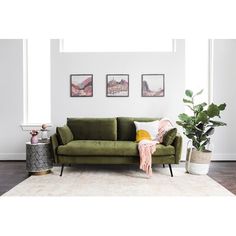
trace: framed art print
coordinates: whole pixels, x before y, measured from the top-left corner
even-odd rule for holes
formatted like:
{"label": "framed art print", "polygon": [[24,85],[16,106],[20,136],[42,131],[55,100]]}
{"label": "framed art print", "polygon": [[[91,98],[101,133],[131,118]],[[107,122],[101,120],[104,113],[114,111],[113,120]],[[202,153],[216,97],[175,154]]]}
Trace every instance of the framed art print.
{"label": "framed art print", "polygon": [[165,75],[163,74],[143,74],[142,76],[141,83],[142,83],[141,87],[142,93],[142,97],[164,97],[165,93]]}
{"label": "framed art print", "polygon": [[70,96],[73,97],[92,97],[93,95],[93,75],[91,74],[71,74],[70,77]]}
{"label": "framed art print", "polygon": [[129,75],[127,74],[107,74],[106,77],[106,96],[109,97],[129,97]]}

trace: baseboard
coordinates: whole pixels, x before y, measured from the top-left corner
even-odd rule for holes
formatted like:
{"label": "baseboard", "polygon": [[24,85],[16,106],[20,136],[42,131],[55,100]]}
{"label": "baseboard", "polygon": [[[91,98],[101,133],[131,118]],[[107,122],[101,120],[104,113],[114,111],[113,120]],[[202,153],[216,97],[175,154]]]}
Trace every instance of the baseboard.
{"label": "baseboard", "polygon": [[[213,151],[212,160],[215,161],[236,161],[236,153],[214,153]],[[186,151],[183,151],[183,152],[182,156],[181,161],[185,161],[186,159]]]}
{"label": "baseboard", "polygon": [[0,160],[7,160],[5,161],[10,160],[26,160],[26,154],[24,153],[0,153]]}
{"label": "baseboard", "polygon": [[236,154],[213,154],[212,160],[215,161],[236,161]]}

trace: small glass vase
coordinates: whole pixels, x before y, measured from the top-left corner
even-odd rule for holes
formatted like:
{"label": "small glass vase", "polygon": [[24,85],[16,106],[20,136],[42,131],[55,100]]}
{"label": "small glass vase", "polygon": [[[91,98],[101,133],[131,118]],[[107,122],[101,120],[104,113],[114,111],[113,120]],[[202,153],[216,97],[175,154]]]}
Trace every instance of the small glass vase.
{"label": "small glass vase", "polygon": [[43,140],[47,140],[48,138],[48,131],[46,130],[41,130],[41,139]]}
{"label": "small glass vase", "polygon": [[37,144],[38,142],[38,135],[32,135],[31,140],[31,144]]}

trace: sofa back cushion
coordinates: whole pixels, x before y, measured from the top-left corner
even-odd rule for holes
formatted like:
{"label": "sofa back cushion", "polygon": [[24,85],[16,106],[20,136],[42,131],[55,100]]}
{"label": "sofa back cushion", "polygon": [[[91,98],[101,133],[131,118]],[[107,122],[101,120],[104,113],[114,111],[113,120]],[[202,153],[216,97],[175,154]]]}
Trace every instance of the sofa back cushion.
{"label": "sofa back cushion", "polygon": [[162,143],[167,146],[172,144],[177,134],[177,128],[174,128],[170,129],[164,134]]}
{"label": "sofa back cushion", "polygon": [[56,131],[58,138],[59,142],[61,145],[65,145],[71,141],[73,140],[73,135],[70,129],[67,125],[66,125],[62,127],[58,127],[57,126]]}
{"label": "sofa back cushion", "polygon": [[118,117],[117,119],[118,133],[117,131],[118,139],[118,140],[125,141],[135,141],[136,139],[136,128],[134,122],[134,121],[143,122],[149,122],[161,119],[159,118],[146,118],[128,117]]}
{"label": "sofa back cushion", "polygon": [[68,126],[71,130],[73,134],[74,138],[74,140],[107,140],[116,141],[117,139],[117,123],[116,118],[67,118],[67,124]]}

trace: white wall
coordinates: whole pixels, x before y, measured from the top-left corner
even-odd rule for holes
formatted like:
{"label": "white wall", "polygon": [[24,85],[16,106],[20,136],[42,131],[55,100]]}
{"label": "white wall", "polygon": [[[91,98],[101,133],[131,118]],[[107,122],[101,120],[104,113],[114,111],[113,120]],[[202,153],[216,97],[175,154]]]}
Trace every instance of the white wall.
{"label": "white wall", "polygon": [[23,119],[23,64],[22,55],[23,51],[22,44],[22,40],[5,40],[1,39],[0,42],[0,160],[9,159],[16,160],[21,159],[25,159],[25,142],[27,138],[27,134],[22,131],[20,125]]}
{"label": "white wall", "polygon": [[[65,124],[67,117],[104,117],[127,116],[162,117],[169,117],[175,121],[178,114],[184,110],[182,102],[185,86],[185,53],[184,40],[176,40],[176,53],[164,52],[142,53],[60,53],[59,48],[59,40],[51,40],[51,65],[52,113],[52,122],[54,126]],[[70,98],[70,80],[69,76],[74,73],[77,74],[84,74],[88,73],[94,75],[94,96],[91,98]],[[153,98],[141,97],[141,74],[147,74],[150,73],[165,73],[165,97],[159,97]],[[129,74],[130,86],[130,96],[121,98],[111,98],[106,97],[106,74],[114,74]]]}
{"label": "white wall", "polygon": [[212,140],[214,145],[214,160],[236,160],[236,146],[235,142],[236,122],[236,104],[235,100],[236,80],[236,39],[228,40],[214,40],[214,47],[213,70],[213,102],[218,103],[216,104],[226,102],[227,106],[225,111],[222,114],[222,121],[227,122],[227,127],[222,127],[216,128],[215,133]]}
{"label": "white wall", "polygon": [[[67,117],[102,117],[125,116],[151,116],[156,117],[167,116],[175,120],[180,112],[184,110],[182,99],[185,87],[185,59],[184,40],[177,40],[177,49],[176,53],[167,53],[163,52],[157,53],[59,53],[59,40],[51,40],[51,57],[52,121],[54,127],[65,123]],[[0,107],[1,111],[0,120],[0,160],[10,159],[14,160],[21,159],[25,159],[25,143],[29,138],[29,134],[21,130],[20,125],[23,121],[23,75],[22,40],[0,40]],[[213,96],[214,102],[218,103],[227,102],[227,108],[222,116],[222,120],[226,122],[229,126],[217,128],[212,140],[214,145],[214,160],[236,160],[236,154],[234,140],[234,134],[236,127],[234,120],[236,112],[236,108],[234,96],[234,91],[236,87],[236,69],[235,65],[236,57],[236,40],[214,40],[213,76],[214,80],[213,85]],[[105,95],[105,75],[109,73],[126,73],[130,74],[130,97],[126,98],[107,98]],[[71,98],[69,87],[69,75],[73,73],[94,73],[94,97],[90,98]],[[166,95],[162,98],[145,98],[141,97],[141,80],[140,78],[142,73],[164,73],[166,76],[165,84],[166,90]]]}
{"label": "white wall", "polygon": [[[182,98],[185,85],[185,61],[184,40],[177,40],[176,53],[159,52],[161,53],[59,53],[59,40],[51,40],[51,62],[52,124],[55,126],[65,124],[67,117],[103,117],[126,116],[145,116],[156,117],[167,116],[174,120],[176,119],[179,112],[183,110]],[[23,121],[23,47],[22,40],[0,40],[0,106],[1,110],[0,127],[0,160],[10,160],[25,159],[25,142],[30,138],[29,131],[23,132],[20,126]],[[70,98],[69,75],[73,73],[90,73],[94,74],[94,97],[90,98]],[[130,97],[126,98],[108,98],[105,96],[106,86],[105,82],[107,73],[128,73],[130,76]],[[165,73],[165,97],[155,98],[147,98],[141,97],[141,73]]]}

